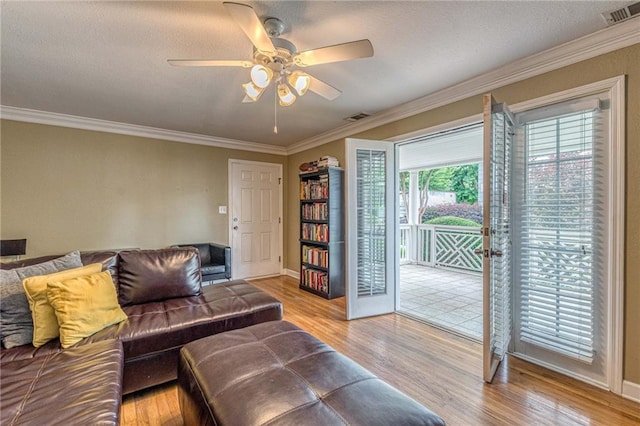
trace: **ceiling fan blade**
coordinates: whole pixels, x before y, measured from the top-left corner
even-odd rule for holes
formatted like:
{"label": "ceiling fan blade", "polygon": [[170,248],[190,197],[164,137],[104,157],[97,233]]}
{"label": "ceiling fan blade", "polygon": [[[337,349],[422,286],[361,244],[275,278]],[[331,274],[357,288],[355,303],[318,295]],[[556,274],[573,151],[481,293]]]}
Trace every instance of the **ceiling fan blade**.
{"label": "ceiling fan blade", "polygon": [[319,48],[305,51],[297,53],[294,57],[295,64],[301,67],[336,62],[373,56],[373,46],[369,40],[365,39],[357,41]]}
{"label": "ceiling fan blade", "polygon": [[168,60],[167,62],[171,65],[175,66],[192,67],[210,67],[214,66],[231,67],[237,67],[250,68],[255,64],[251,61],[243,60]]}
{"label": "ceiling fan blade", "polygon": [[276,50],[271,40],[266,32],[262,23],[251,6],[232,2],[224,2],[223,4],[232,17],[245,33],[257,49],[266,53],[274,53]]}
{"label": "ceiling fan blade", "polygon": [[309,88],[312,91],[325,98],[329,100],[333,100],[340,96],[342,92],[334,87],[310,75],[311,81]]}

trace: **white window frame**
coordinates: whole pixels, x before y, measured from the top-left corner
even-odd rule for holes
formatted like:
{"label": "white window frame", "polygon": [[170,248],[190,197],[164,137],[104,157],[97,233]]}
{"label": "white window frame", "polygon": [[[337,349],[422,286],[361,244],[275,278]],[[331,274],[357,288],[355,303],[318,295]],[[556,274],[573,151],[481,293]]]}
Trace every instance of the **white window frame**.
{"label": "white window frame", "polygon": [[[547,106],[600,93],[607,92],[610,102],[610,120],[608,140],[609,148],[608,180],[609,184],[608,189],[611,199],[609,214],[610,220],[605,233],[608,237],[608,246],[605,275],[608,280],[608,339],[606,343],[608,364],[607,369],[607,388],[617,394],[622,394],[623,380],[624,280],[624,263],[625,171],[625,76],[623,75],[512,105],[511,110],[516,113]],[[566,375],[571,373],[563,371]]]}

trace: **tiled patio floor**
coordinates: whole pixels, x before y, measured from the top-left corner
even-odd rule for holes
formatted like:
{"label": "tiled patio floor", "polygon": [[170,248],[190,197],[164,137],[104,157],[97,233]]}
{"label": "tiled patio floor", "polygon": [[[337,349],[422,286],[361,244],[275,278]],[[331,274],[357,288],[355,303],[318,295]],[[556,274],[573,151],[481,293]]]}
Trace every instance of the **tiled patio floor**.
{"label": "tiled patio floor", "polygon": [[464,273],[418,265],[400,265],[400,306],[398,311],[441,327],[447,328],[455,332],[478,340],[482,340],[482,276]]}

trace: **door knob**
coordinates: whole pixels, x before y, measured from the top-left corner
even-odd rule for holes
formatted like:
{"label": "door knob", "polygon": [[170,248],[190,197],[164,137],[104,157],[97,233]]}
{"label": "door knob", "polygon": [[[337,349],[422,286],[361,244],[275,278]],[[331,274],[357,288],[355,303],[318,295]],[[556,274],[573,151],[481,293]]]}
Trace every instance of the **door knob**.
{"label": "door knob", "polygon": [[238,226],[234,226],[233,229],[236,230],[238,229]]}

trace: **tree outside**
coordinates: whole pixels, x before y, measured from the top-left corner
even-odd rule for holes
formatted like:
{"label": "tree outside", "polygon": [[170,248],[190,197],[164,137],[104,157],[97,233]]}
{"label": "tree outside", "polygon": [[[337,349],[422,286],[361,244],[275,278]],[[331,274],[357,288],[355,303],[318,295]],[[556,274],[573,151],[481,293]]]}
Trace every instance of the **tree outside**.
{"label": "tree outside", "polygon": [[[444,223],[460,226],[481,226],[482,218],[482,210],[478,204],[478,179],[479,163],[466,165],[425,170],[419,170],[418,175],[419,205],[418,216],[423,224],[430,223],[435,220],[433,224]],[[454,192],[456,196],[456,203],[442,204],[435,206],[428,206],[429,196],[429,191],[439,191]],[[409,190],[410,172],[400,172],[399,177],[400,198],[401,206],[407,211],[409,200]]]}

